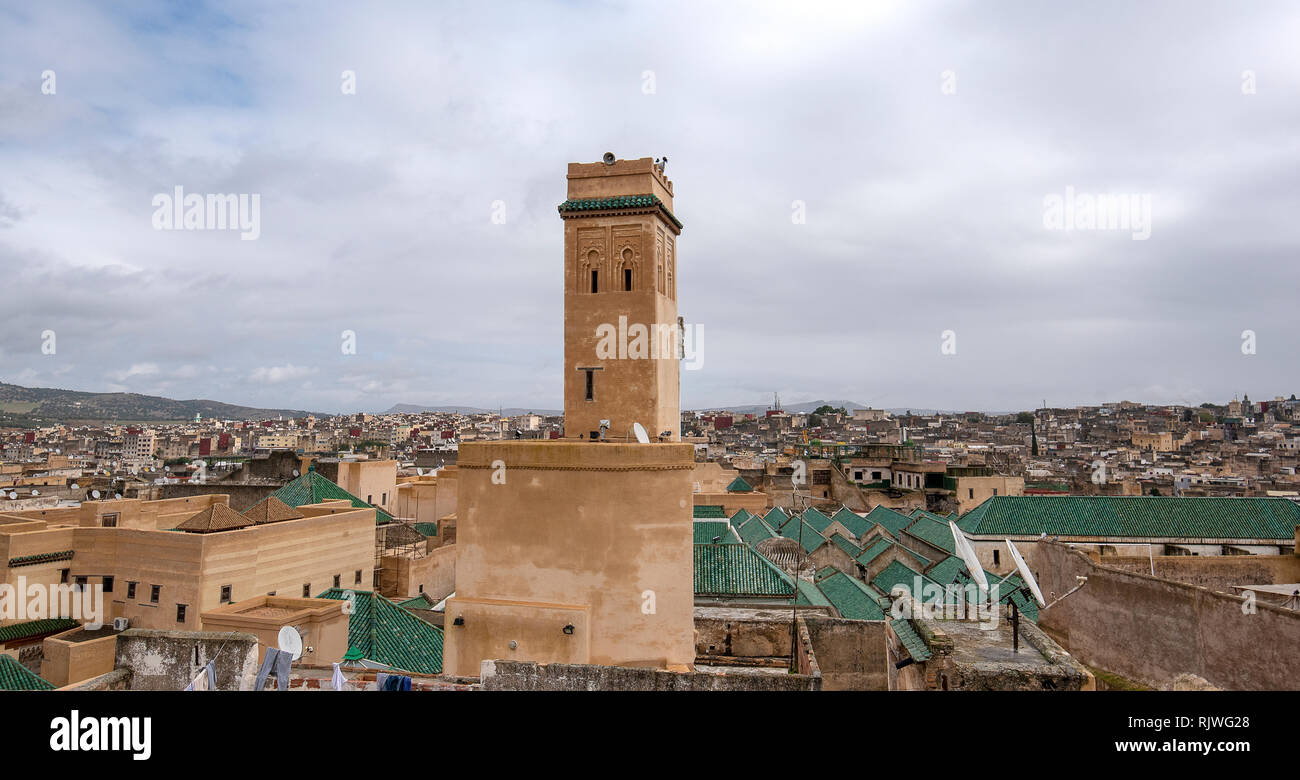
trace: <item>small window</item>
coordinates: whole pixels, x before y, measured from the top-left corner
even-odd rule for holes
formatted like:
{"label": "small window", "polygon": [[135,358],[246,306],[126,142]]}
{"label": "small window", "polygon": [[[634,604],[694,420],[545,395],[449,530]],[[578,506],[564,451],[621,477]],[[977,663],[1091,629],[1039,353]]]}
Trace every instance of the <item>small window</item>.
{"label": "small window", "polygon": [[303,584],[302,593],[303,598],[310,598],[310,583]]}
{"label": "small window", "polygon": [[381,497],[381,505],[387,505],[387,494],[382,492]]}
{"label": "small window", "polygon": [[969,499],[973,499],[974,495],[973,496],[974,492],[973,489],[968,489],[968,497]]}
{"label": "small window", "polygon": [[993,563],[995,567],[1000,565],[1000,561],[999,550],[995,549],[993,551]]}
{"label": "small window", "polygon": [[586,369],[585,372],[585,400],[590,401],[594,400],[594,370],[590,369]]}
{"label": "small window", "polygon": [[341,588],[341,575],[337,574],[333,576],[333,588]]}
{"label": "small window", "polygon": [[134,599],[136,596],[136,587],[137,583],[133,582],[128,582],[127,595],[127,599]]}
{"label": "small window", "polygon": [[598,293],[598,270],[591,270],[591,293]]}
{"label": "small window", "polygon": [[628,269],[624,269],[624,279],[625,291],[632,291],[632,271],[629,267]]}
{"label": "small window", "polygon": [[998,489],[994,488],[992,492],[993,497],[998,495]]}
{"label": "small window", "polygon": [[65,568],[60,570],[60,584],[68,584],[69,578],[70,570]]}
{"label": "small window", "polygon": [[220,589],[220,603],[230,603],[232,599],[232,585],[223,585]]}
{"label": "small window", "polygon": [[161,585],[151,585],[151,590],[150,599],[151,603],[158,603],[160,598]]}
{"label": "small window", "polygon": [[119,513],[112,513],[103,515],[101,521],[102,527],[116,527],[118,522]]}
{"label": "small window", "polygon": [[355,573],[355,581],[354,579],[355,584],[361,584],[363,577],[363,570],[356,570]]}
{"label": "small window", "polygon": [[177,604],[176,619],[177,623],[185,623],[186,617],[187,605]]}
{"label": "small window", "polygon": [[112,593],[114,589],[114,577],[110,576],[104,576],[102,582],[104,593]]}
{"label": "small window", "polygon": [[367,503],[369,504],[373,504],[373,494],[368,494],[367,497]]}
{"label": "small window", "polygon": [[88,578],[84,576],[79,576],[75,578],[75,583],[74,583],[76,591],[83,591],[88,583]]}

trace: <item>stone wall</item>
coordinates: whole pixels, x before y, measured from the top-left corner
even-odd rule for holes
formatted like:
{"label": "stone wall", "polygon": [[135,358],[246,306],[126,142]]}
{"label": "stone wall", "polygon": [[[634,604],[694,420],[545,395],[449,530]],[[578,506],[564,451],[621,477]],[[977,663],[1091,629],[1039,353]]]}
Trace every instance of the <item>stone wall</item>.
{"label": "stone wall", "polygon": [[802,691],[820,690],[819,678],[800,674],[716,674],[700,672],[672,672],[647,668],[591,665],[557,664],[540,665],[535,663],[498,660],[483,662],[481,672],[483,690],[490,691]]}
{"label": "stone wall", "polygon": [[822,689],[827,690],[887,690],[888,686],[885,622],[853,620],[807,615],[800,618],[800,623],[806,625],[822,679]]}
{"label": "stone wall", "polygon": [[241,512],[258,503],[283,485],[283,482],[269,482],[261,484],[246,484],[221,482],[211,483],[178,483],[155,486],[150,493],[158,499],[181,498],[219,493],[229,495],[229,506],[237,512]]}
{"label": "stone wall", "polygon": [[[1060,543],[1037,542],[1042,587],[1050,602],[1078,585],[1077,576],[1088,577],[1082,588],[1042,613],[1039,623],[1084,663],[1152,687],[1163,687],[1182,674],[1194,674],[1221,688],[1243,690],[1300,690],[1296,648],[1300,646],[1300,613],[1258,602],[1252,615],[1245,612],[1243,599],[1201,587],[1093,563],[1087,556]],[[1201,557],[1184,562],[1184,574],[1199,561],[1208,560]]]}
{"label": "stone wall", "polygon": [[1200,586],[1235,595],[1232,585],[1300,583],[1300,556],[1233,555],[1229,556],[1156,556],[1152,559],[1146,556],[1103,556],[1100,561],[1103,565],[1132,572],[1150,574],[1153,561],[1156,577]]}
{"label": "stone wall", "polygon": [[115,670],[126,669],[131,671],[131,690],[183,690],[209,661],[215,659],[216,682],[219,690],[251,690],[257,673],[258,646],[256,638],[250,634],[130,629],[117,635]]}

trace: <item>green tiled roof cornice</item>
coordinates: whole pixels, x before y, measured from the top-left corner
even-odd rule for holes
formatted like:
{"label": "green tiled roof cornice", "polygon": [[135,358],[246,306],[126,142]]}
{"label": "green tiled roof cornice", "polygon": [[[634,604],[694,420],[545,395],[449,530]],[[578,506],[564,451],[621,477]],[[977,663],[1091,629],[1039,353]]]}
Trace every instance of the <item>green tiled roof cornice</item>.
{"label": "green tiled roof cornice", "polygon": [[14,557],[8,560],[8,567],[13,568],[67,560],[71,560],[74,555],[74,551],[70,550],[66,550]]}
{"label": "green tiled roof cornice", "polygon": [[680,230],[684,226],[657,196],[650,194],[596,198],[568,199],[558,206],[560,214],[589,211],[643,209],[656,209]]}

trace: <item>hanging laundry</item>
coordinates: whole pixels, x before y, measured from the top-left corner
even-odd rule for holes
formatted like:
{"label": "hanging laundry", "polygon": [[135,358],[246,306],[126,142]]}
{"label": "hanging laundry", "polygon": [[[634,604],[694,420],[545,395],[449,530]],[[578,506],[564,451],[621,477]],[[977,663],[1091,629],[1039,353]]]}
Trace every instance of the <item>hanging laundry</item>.
{"label": "hanging laundry", "polygon": [[345,690],[346,680],[340,669],[340,665],[337,662],[333,664],[333,669],[332,682],[334,690]]}
{"label": "hanging laundry", "polygon": [[283,691],[288,689],[292,654],[282,651],[277,648],[268,648],[263,662],[259,670],[254,686],[254,690],[262,691],[267,678],[271,673],[275,674],[277,682],[277,689]]}
{"label": "hanging laundry", "polygon": [[215,661],[210,661],[206,665],[184,690],[191,691],[216,690],[215,675]]}

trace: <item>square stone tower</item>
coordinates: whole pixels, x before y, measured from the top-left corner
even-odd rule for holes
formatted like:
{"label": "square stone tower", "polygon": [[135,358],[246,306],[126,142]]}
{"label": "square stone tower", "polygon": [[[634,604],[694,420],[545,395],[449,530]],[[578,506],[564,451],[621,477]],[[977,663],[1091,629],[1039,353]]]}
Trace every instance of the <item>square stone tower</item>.
{"label": "square stone tower", "polygon": [[632,440],[631,425],[639,421],[653,438],[668,432],[667,440],[680,441],[679,361],[682,338],[677,312],[676,247],[682,224],[673,214],[673,185],[653,159],[617,160],[609,153],[603,162],[568,164],[568,198],[558,209],[565,223],[564,238],[565,369],[564,374],[565,438],[599,439],[602,419],[610,421],[605,438],[617,441]]}

